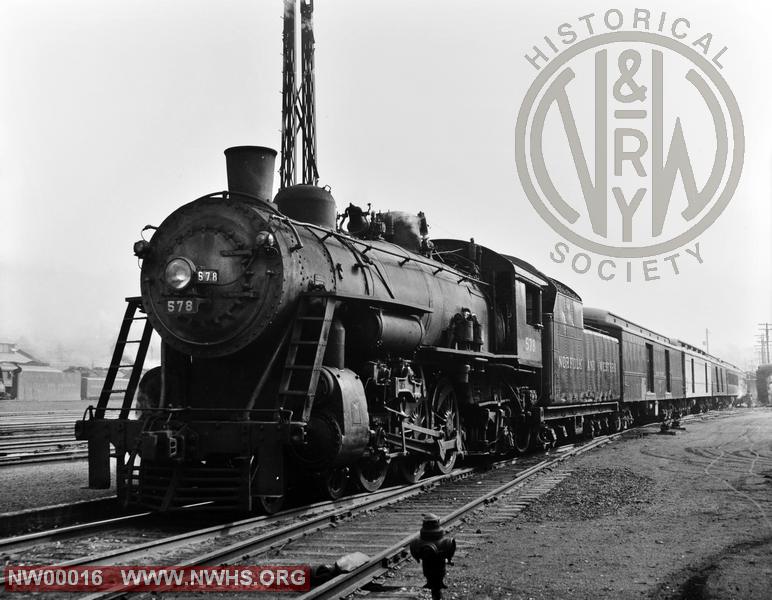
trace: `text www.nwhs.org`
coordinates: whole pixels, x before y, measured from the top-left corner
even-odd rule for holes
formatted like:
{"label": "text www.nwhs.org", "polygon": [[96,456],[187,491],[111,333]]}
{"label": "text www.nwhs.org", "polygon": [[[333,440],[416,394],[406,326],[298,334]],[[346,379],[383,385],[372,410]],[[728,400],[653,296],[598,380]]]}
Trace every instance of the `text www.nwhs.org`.
{"label": "text www.nwhs.org", "polygon": [[232,566],[210,567],[142,566],[63,567],[53,566],[10,566],[5,568],[5,591],[12,592],[81,591],[85,592],[115,590],[150,591],[197,591],[201,592],[246,591],[308,591],[310,587],[310,567],[306,565],[286,566]]}

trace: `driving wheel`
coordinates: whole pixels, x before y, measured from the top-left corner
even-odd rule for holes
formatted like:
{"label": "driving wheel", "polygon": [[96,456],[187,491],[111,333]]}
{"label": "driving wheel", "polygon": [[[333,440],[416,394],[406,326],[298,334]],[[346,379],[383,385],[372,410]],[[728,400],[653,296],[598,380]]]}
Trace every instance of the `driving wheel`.
{"label": "driving wheel", "polygon": [[[452,384],[446,379],[442,379],[437,384],[432,395],[433,428],[443,433],[441,440],[445,442],[454,440],[458,440],[460,425],[457,397]],[[442,474],[447,474],[454,468],[458,455],[457,449],[446,450],[445,459],[434,461],[435,468]]]}

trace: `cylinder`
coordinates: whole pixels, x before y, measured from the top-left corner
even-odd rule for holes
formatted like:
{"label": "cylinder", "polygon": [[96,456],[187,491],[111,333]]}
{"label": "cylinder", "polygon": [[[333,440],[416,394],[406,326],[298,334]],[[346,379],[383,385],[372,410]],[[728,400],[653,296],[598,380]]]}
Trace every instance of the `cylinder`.
{"label": "cylinder", "polygon": [[321,402],[317,399],[308,422],[304,443],[293,447],[293,454],[307,467],[316,471],[332,466],[351,464],[361,457],[370,440],[370,431],[368,405],[363,383],[359,376],[349,369],[338,369],[323,367],[320,376],[320,384],[324,383],[327,392]]}
{"label": "cylinder", "polygon": [[239,146],[226,149],[225,151],[228,186],[229,191],[233,193],[239,192],[251,195],[267,202],[271,201],[276,151],[270,148],[258,146]]}
{"label": "cylinder", "polygon": [[337,212],[334,198],[327,189],[312,185],[304,184],[299,184],[281,189],[274,200],[282,214],[294,220],[312,224],[329,229],[335,229]]}

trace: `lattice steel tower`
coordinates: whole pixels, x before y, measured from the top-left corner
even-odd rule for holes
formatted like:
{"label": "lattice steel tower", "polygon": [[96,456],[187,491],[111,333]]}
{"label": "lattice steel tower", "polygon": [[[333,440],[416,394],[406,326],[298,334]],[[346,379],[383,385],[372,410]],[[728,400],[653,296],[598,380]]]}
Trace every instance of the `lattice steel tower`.
{"label": "lattice steel tower", "polygon": [[282,101],[282,149],[280,171],[281,189],[297,183],[296,147],[298,136],[302,136],[302,152],[301,183],[316,185],[319,177],[317,167],[316,150],[314,56],[313,11],[313,0],[301,0],[300,52],[301,56],[300,87],[296,87],[297,72],[296,61],[296,31],[297,15],[296,0],[284,0],[283,34],[283,78]]}

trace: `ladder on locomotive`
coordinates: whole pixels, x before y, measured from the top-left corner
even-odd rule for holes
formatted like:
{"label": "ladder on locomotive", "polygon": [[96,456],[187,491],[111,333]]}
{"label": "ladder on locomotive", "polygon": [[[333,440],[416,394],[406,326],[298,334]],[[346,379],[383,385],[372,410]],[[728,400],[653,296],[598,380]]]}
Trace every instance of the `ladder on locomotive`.
{"label": "ladder on locomotive", "polygon": [[[142,369],[149,345],[153,329],[146,316],[137,316],[138,311],[144,315],[141,297],[126,297],[127,306],[120,329],[111,361],[100,396],[95,414],[95,418],[104,418],[106,408],[113,394],[123,394],[120,416],[121,420],[127,418],[142,373]],[[126,388],[115,388],[118,371],[122,368],[131,368],[131,374]],[[139,339],[129,339],[133,323],[144,320],[144,326]],[[137,348],[134,362],[122,363],[127,346],[136,344]]]}
{"label": "ladder on locomotive", "polygon": [[332,298],[325,296],[307,295],[301,297],[294,322],[285,363],[278,392],[278,408],[292,411],[293,419],[301,418],[306,422],[310,414],[316,393],[336,303]]}

